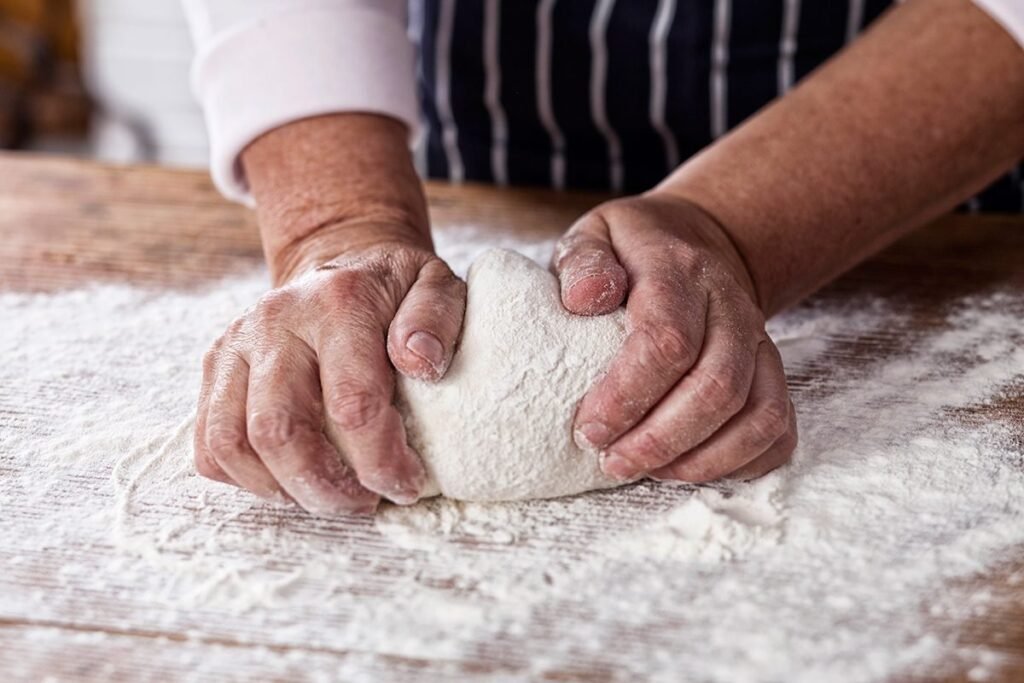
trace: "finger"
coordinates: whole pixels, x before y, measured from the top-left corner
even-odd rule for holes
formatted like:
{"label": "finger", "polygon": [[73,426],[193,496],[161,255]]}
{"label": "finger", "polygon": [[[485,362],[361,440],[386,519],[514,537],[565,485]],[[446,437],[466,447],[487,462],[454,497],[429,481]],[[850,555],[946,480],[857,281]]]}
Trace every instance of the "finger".
{"label": "finger", "polygon": [[[657,470],[651,475],[661,479],[672,479],[694,483],[710,482],[750,466],[755,473],[763,466],[769,466],[782,455],[788,442],[783,439],[794,424],[782,362],[774,345],[769,340],[758,345],[757,364],[748,400],[742,410],[712,436],[694,448],[684,453],[667,466]],[[755,462],[765,457],[769,459],[755,467]],[[771,451],[777,443],[780,447],[778,452]],[[792,441],[795,446],[795,428]]]}
{"label": "finger", "polygon": [[253,450],[248,440],[246,422],[246,406],[249,378],[249,366],[243,358],[235,353],[229,351],[222,354],[217,376],[211,387],[209,405],[204,426],[205,448],[219,468],[240,486],[263,498],[279,501],[287,500],[286,494],[270,472]]}
{"label": "finger", "polygon": [[694,367],[642,422],[614,443],[607,451],[602,463],[603,470],[609,475],[623,480],[630,479],[663,466],[702,443],[742,409],[747,401],[755,371],[756,337],[751,335],[751,325],[737,306],[712,300],[709,310],[704,346]]}
{"label": "finger", "polygon": [[369,513],[376,508],[378,497],[360,485],[351,469],[345,464],[322,433],[323,414],[315,355],[309,347],[294,338],[273,344],[272,349],[253,355],[248,386],[248,407],[247,428],[248,440],[267,468],[286,492],[308,511],[317,515],[330,516],[348,512]]}
{"label": "finger", "polygon": [[404,374],[417,379],[438,380],[444,375],[451,361],[461,329],[466,300],[466,286],[441,260],[432,260],[421,269],[416,281],[405,296],[390,326],[388,336],[388,353],[395,367]]}
{"label": "finger", "polygon": [[791,427],[770,449],[750,463],[727,476],[727,478],[742,481],[749,481],[757,479],[780,467],[789,463],[792,458],[798,442],[795,412],[791,406],[790,414],[791,418]]}
{"label": "finger", "polygon": [[385,349],[383,321],[371,322],[346,321],[318,343],[320,358],[320,374],[328,434],[343,456],[354,469],[362,486],[401,504],[409,504],[417,500],[426,483],[426,474],[418,455],[408,446],[401,416],[393,404],[395,380]]}
{"label": "finger", "polygon": [[562,302],[566,309],[578,315],[598,315],[610,313],[622,305],[628,289],[627,273],[619,262],[612,247],[607,222],[597,214],[591,214],[578,221],[559,242],[555,250],[552,266],[560,280]]}
{"label": "finger", "polygon": [[706,308],[706,295],[701,291],[691,290],[672,273],[671,265],[660,268],[656,265],[636,280],[627,307],[630,331],[605,374],[582,399],[575,418],[574,438],[581,448],[603,450],[617,438],[636,425],[679,381],[696,360],[702,346]]}
{"label": "finger", "polygon": [[206,424],[210,401],[210,395],[217,372],[217,368],[222,342],[219,338],[203,357],[203,377],[198,400],[193,439],[194,462],[197,472],[202,476],[209,479],[232,485],[238,485],[216,462],[206,445]]}

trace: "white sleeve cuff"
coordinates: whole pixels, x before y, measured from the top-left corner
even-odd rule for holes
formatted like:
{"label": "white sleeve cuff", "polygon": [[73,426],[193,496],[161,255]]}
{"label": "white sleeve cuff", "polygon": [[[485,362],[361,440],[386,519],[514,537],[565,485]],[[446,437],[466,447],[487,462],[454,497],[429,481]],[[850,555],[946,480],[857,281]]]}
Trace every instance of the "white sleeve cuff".
{"label": "white sleeve cuff", "polygon": [[211,172],[215,185],[228,198],[252,205],[252,200],[238,158],[248,144],[272,129],[300,119],[337,112],[379,113],[399,119],[409,127],[411,137],[416,133],[418,114],[414,72],[414,48],[406,33],[404,17],[362,6],[320,6],[296,12],[283,11],[261,16],[230,28],[200,47],[193,69],[193,85],[204,110],[211,144]]}
{"label": "white sleeve cuff", "polygon": [[1024,48],[1024,0],[974,0],[974,3],[990,15],[993,19],[1004,27],[1017,41]]}

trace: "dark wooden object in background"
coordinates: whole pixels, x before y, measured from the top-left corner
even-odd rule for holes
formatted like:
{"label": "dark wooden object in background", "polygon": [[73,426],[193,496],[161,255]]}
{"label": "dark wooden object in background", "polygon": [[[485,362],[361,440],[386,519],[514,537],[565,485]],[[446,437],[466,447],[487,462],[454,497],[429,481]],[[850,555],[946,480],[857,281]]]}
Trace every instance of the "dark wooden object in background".
{"label": "dark wooden object in background", "polygon": [[23,148],[43,138],[53,136],[83,138],[87,131],[90,107],[78,68],[78,38],[75,19],[76,0],[0,0],[0,148]]}

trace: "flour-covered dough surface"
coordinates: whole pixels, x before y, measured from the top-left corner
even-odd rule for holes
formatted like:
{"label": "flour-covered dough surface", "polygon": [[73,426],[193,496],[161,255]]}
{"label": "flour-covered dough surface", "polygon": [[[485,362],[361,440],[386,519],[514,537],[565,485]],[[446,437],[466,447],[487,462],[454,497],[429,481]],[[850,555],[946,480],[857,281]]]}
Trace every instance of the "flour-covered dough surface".
{"label": "flour-covered dough surface", "polygon": [[410,443],[422,455],[431,478],[429,494],[470,501],[499,501],[559,497],[616,484],[600,472],[597,453],[579,450],[572,439],[572,422],[578,401],[605,369],[625,336],[624,311],[597,317],[571,316],[561,305],[557,279],[530,259],[513,251],[494,249],[482,254],[469,270],[467,308],[459,347],[446,377],[436,384],[401,377],[398,382],[399,406],[405,416]]}

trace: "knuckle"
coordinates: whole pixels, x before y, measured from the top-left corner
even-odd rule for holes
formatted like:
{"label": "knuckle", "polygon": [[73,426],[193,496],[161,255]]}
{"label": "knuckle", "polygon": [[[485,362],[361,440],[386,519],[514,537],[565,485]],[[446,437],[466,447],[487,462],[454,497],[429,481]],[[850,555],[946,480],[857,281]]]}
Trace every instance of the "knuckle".
{"label": "knuckle", "polygon": [[257,320],[265,324],[272,324],[278,321],[288,314],[295,306],[295,296],[289,291],[282,289],[276,289],[265,294],[255,306],[254,315]]}
{"label": "knuckle", "polygon": [[[766,322],[764,313],[759,306],[750,299],[748,294],[744,293],[744,301],[741,309],[743,318],[748,321],[748,325],[770,344],[774,347],[774,343],[770,339],[765,328]],[[779,355],[776,348],[774,354],[777,358]]]}
{"label": "knuckle", "polygon": [[748,423],[748,427],[754,435],[755,442],[760,445],[769,445],[773,443],[786,433],[789,425],[789,408],[788,401],[779,397],[774,397],[763,402],[751,413]]}
{"label": "knuckle", "polygon": [[700,484],[713,482],[725,476],[727,472],[718,461],[695,461],[680,469],[680,480],[690,483]]}
{"label": "knuckle", "polygon": [[203,356],[202,363],[202,368],[205,375],[209,377],[213,375],[217,367],[225,357],[225,354],[230,354],[232,350],[229,344],[229,338],[233,336],[240,324],[240,319],[236,319],[229,327],[225,333],[216,339],[206,351]]}
{"label": "knuckle", "polygon": [[799,443],[799,438],[795,429],[790,429],[776,442],[777,446],[784,455],[784,461],[789,462],[793,456]]}
{"label": "knuckle", "polygon": [[362,291],[365,286],[366,275],[359,270],[351,269],[347,269],[334,272],[327,282],[328,289],[333,296],[343,299],[349,299],[358,296]]}
{"label": "knuckle", "polygon": [[668,371],[681,372],[689,368],[698,353],[681,329],[667,324],[642,328],[642,332],[647,338],[650,363],[656,368]]}
{"label": "knuckle", "polygon": [[337,387],[331,395],[325,398],[325,411],[329,420],[343,430],[357,430],[369,424],[382,410],[385,402],[379,391],[360,384],[346,383]]}
{"label": "knuckle", "polygon": [[700,401],[714,412],[734,414],[742,408],[746,399],[746,388],[737,370],[730,368],[723,367],[703,373],[697,384],[696,394]]}
{"label": "knuckle", "polygon": [[220,345],[224,344],[229,337],[234,337],[240,334],[243,330],[246,324],[246,319],[244,315],[236,318],[231,322],[223,336],[218,340],[217,344]]}
{"label": "knuckle", "polygon": [[385,307],[394,309],[397,292],[390,291],[388,276],[386,272],[377,272],[377,268],[384,268],[373,264],[353,266],[349,269],[336,271],[327,282],[319,294],[327,307],[355,313],[378,310]]}
{"label": "knuckle", "polygon": [[619,222],[633,222],[644,217],[646,213],[645,204],[632,197],[623,197],[609,200],[597,206],[592,212],[592,219],[600,222],[607,226]]}
{"label": "knuckle", "polygon": [[697,279],[707,283],[714,280],[715,270],[712,266],[706,253],[696,246],[691,244],[684,244],[672,252],[671,261],[675,269]]}
{"label": "knuckle", "polygon": [[285,409],[274,409],[255,413],[249,417],[247,426],[248,440],[256,450],[271,450],[279,448],[291,442],[299,433],[308,428],[304,421]]}
{"label": "knuckle", "polygon": [[645,469],[651,469],[663,465],[671,460],[677,455],[668,440],[648,430],[637,435],[636,440],[628,453],[630,460]]}
{"label": "knuckle", "polygon": [[222,478],[219,467],[209,458],[197,452],[194,458],[194,463],[196,471],[199,475],[207,479],[218,480]]}
{"label": "knuckle", "polygon": [[202,364],[202,368],[205,376],[209,377],[213,373],[219,358],[219,344],[216,344],[204,353]]}
{"label": "knuckle", "polygon": [[626,387],[617,382],[609,383],[605,382],[595,390],[593,398],[585,397],[578,412],[577,419],[578,423],[599,422],[604,424],[615,433],[619,433],[635,423],[644,413],[646,406],[641,397],[629,394]]}
{"label": "knuckle", "polygon": [[458,281],[458,279],[447,265],[439,259],[435,258],[425,263],[420,270],[420,275],[425,278],[445,284]]}
{"label": "knuckle", "polygon": [[206,448],[214,460],[221,462],[237,458],[248,450],[248,442],[245,430],[238,426],[224,422],[214,422],[207,427],[205,438]]}
{"label": "knuckle", "polygon": [[434,301],[447,308],[451,308],[453,304],[460,304],[465,297],[466,289],[466,283],[452,272],[444,262],[436,259],[426,264],[421,271],[419,281],[429,286],[432,291]]}

